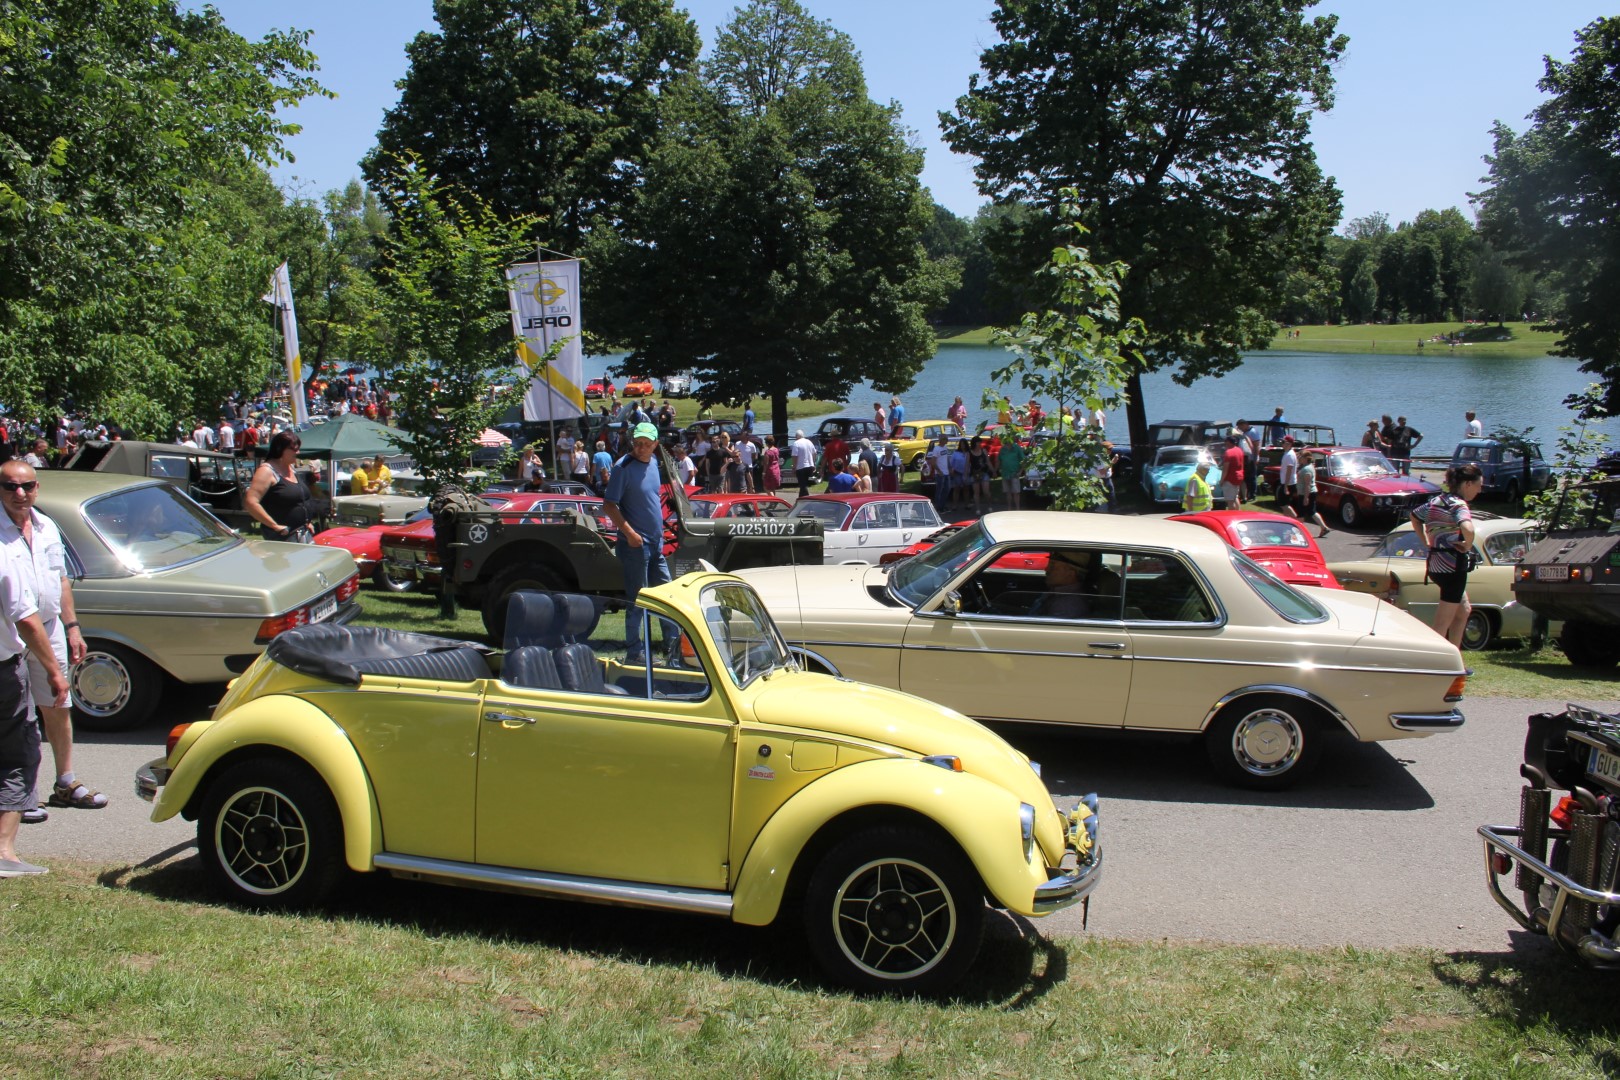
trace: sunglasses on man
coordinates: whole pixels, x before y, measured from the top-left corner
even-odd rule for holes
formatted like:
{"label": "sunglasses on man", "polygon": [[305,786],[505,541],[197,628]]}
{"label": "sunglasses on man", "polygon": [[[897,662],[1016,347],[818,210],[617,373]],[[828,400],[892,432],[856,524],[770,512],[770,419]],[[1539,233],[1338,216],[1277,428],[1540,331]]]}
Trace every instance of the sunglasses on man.
{"label": "sunglasses on man", "polygon": [[33,481],[20,482],[10,481],[0,481],[0,489],[10,492],[22,492],[33,493],[38,487],[39,482],[35,480]]}

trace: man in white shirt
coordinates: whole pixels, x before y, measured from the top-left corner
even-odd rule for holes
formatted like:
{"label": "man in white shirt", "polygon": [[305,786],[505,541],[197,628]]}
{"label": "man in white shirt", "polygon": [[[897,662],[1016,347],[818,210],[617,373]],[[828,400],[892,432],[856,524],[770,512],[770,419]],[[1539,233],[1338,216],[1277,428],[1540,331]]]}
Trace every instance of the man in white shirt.
{"label": "man in white shirt", "polygon": [[[75,613],[64,544],[55,522],[35,510],[39,482],[35,470],[25,462],[13,461],[0,465],[0,544],[10,552],[13,566],[28,576],[28,584],[36,600],[39,617],[59,668],[65,672],[85,656],[86,648]],[[57,769],[57,780],[49,800],[50,806],[98,809],[107,805],[107,797],[77,782],[73,771],[71,714],[65,703],[58,706],[49,690],[49,672],[31,655],[28,661],[29,684],[34,704],[39,708]],[[45,821],[45,813],[30,805],[28,821]]]}
{"label": "man in white shirt", "polygon": [[219,421],[217,445],[222,452],[235,452],[235,431],[227,418],[222,416]]}
{"label": "man in white shirt", "polygon": [[23,812],[32,804],[40,757],[40,739],[29,688],[27,656],[38,656],[46,671],[46,684],[51,701],[66,707],[68,694],[67,680],[57,661],[40,617],[38,602],[29,584],[29,571],[17,563],[9,544],[0,546],[0,878],[31,876],[47,873],[46,868],[21,861],[14,847]]}
{"label": "man in white shirt", "polygon": [[753,442],[746,438],[739,440],[736,448],[744,474],[745,491],[751,494],[755,489],[753,480],[754,474],[754,467],[757,455],[757,450]]}
{"label": "man in white shirt", "polygon": [[1467,422],[1465,432],[1465,438],[1479,438],[1483,436],[1483,427],[1482,422],[1478,420],[1474,411],[1468,411],[1464,413]]}
{"label": "man in white shirt", "polygon": [[790,451],[792,456],[799,489],[799,497],[805,497],[809,492],[809,485],[814,472],[816,457],[816,449],[813,442],[806,437],[803,429],[796,430],[794,441],[790,445]]}
{"label": "man in white shirt", "polygon": [[215,444],[215,436],[213,431],[207,424],[199,422],[198,426],[192,431],[192,442],[197,448],[207,450],[212,449]]}
{"label": "man in white shirt", "polygon": [[1294,506],[1294,499],[1298,482],[1298,461],[1294,436],[1284,436],[1282,443],[1285,449],[1280,461],[1277,501],[1281,503],[1285,511],[1291,515],[1298,516]]}

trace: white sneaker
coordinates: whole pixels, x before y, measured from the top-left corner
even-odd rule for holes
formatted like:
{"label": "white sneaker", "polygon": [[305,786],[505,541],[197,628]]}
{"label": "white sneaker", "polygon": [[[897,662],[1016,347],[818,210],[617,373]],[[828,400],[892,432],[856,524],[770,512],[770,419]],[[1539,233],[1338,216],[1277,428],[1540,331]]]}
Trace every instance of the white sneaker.
{"label": "white sneaker", "polygon": [[48,868],[31,864],[17,859],[0,860],[0,878],[5,878],[43,875],[49,872]]}

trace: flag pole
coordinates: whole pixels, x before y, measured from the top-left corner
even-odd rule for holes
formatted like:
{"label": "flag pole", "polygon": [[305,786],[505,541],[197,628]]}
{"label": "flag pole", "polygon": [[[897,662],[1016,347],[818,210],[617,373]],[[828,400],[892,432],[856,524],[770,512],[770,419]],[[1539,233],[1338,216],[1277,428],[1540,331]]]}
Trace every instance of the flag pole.
{"label": "flag pole", "polygon": [[[542,345],[542,357],[545,361],[546,396],[548,419],[548,449],[552,456],[555,473],[560,475],[561,464],[557,456],[557,447],[555,409],[555,399],[552,386],[551,367],[548,356],[550,348],[549,329],[542,319],[541,333]],[[536,244],[537,262],[537,276],[536,287],[541,288],[544,283],[544,249],[537,240]]]}

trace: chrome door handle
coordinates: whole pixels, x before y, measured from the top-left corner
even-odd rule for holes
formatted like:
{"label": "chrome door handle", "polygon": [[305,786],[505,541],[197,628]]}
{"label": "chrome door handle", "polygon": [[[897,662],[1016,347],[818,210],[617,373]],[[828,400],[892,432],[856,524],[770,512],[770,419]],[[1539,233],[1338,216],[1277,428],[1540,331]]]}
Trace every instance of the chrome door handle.
{"label": "chrome door handle", "polygon": [[534,717],[497,711],[485,712],[483,719],[487,721],[506,723],[516,723],[533,724],[537,722]]}
{"label": "chrome door handle", "polygon": [[1111,642],[1088,642],[1088,647],[1091,648],[1108,650],[1123,651],[1126,647],[1125,643]]}

